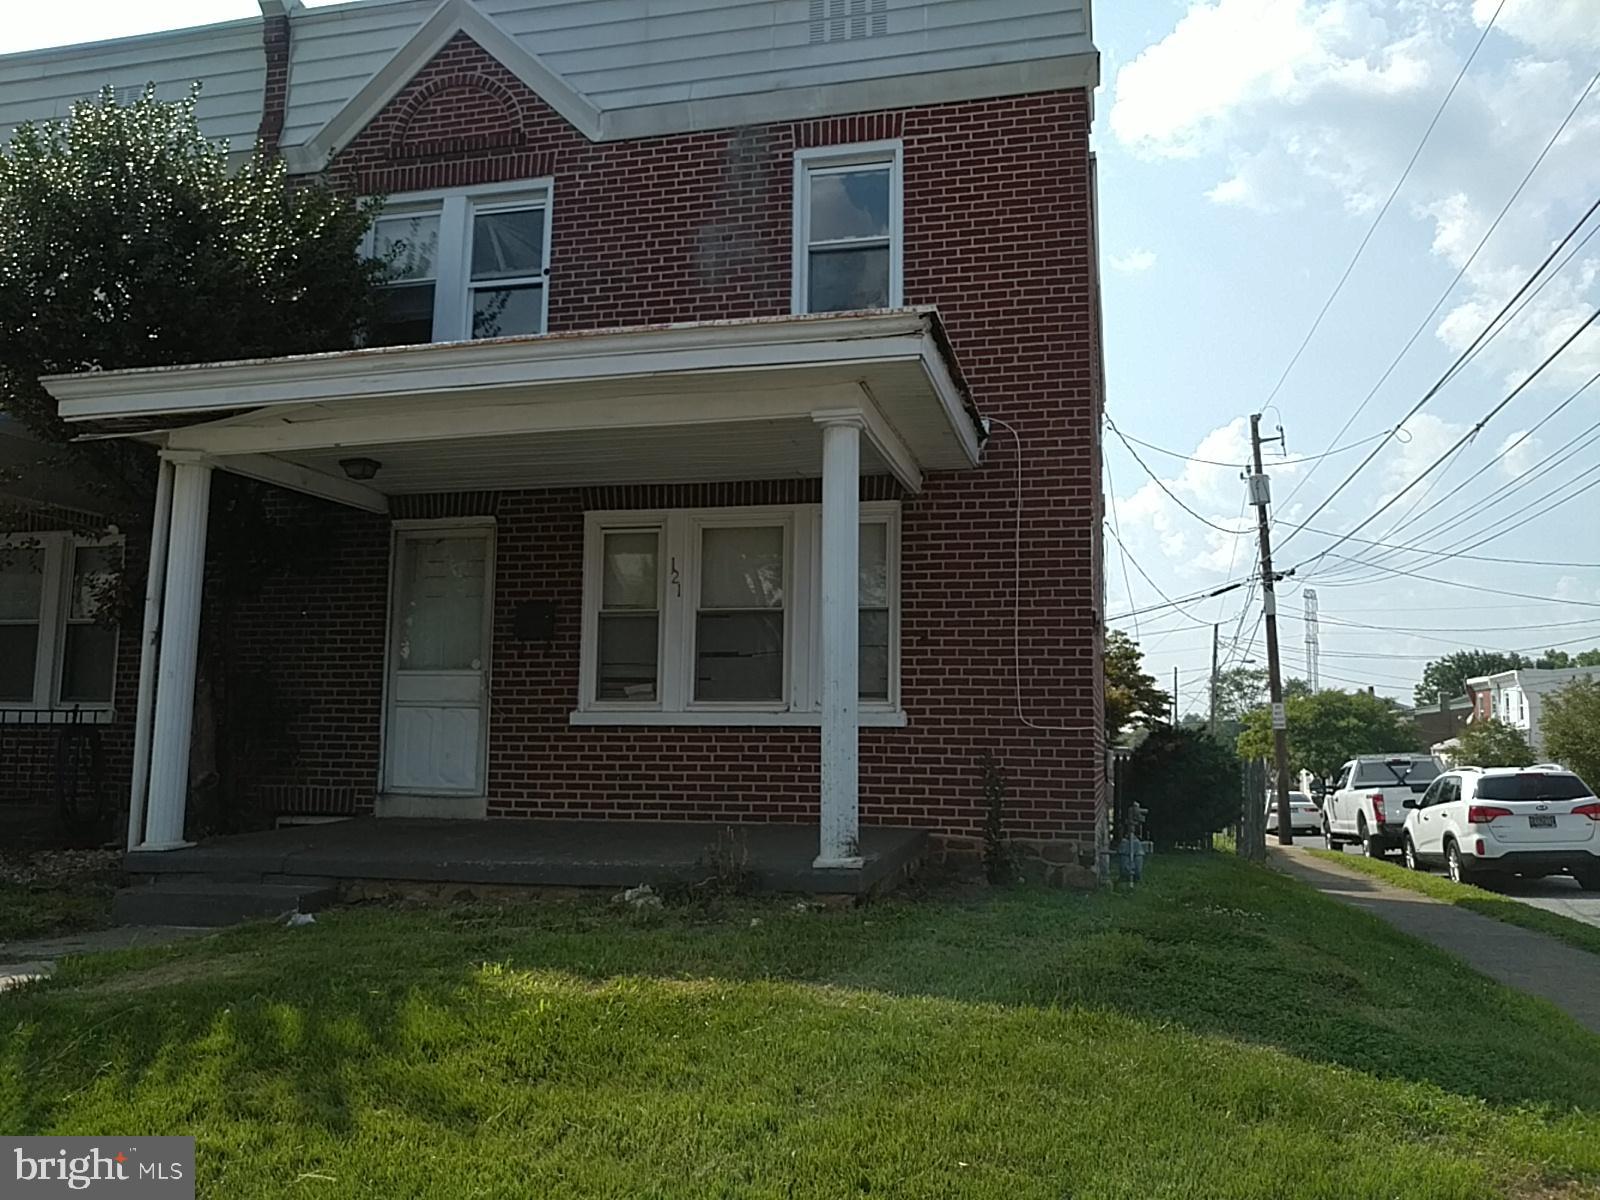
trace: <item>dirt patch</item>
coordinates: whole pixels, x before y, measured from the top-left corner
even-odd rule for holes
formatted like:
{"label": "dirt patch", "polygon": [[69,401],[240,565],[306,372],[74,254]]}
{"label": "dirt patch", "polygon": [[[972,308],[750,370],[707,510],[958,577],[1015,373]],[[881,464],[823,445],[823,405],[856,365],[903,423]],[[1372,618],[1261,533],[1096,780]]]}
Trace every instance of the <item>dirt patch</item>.
{"label": "dirt patch", "polygon": [[79,989],[83,996],[121,996],[142,994],[153,990],[204,981],[208,983],[240,977],[259,967],[260,960],[255,956],[243,954],[224,954],[220,955],[197,955],[138,970],[124,971],[102,980],[98,980]]}

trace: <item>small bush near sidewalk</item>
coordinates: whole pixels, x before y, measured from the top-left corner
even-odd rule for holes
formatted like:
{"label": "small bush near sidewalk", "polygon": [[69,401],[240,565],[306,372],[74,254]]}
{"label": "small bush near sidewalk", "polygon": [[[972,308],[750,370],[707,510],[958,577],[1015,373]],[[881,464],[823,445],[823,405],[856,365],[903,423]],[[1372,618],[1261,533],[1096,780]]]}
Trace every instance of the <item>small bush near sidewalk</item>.
{"label": "small bush near sidewalk", "polygon": [[271,1197],[810,1198],[861,1196],[935,1200],[1423,1198],[1600,1197],[1600,1041],[1545,1004],[1494,984],[1441,953],[1283,877],[1218,854],[1158,855],[1140,889],[1086,896],[1021,888],[829,912],[779,899],[659,910],[648,927],[606,903],[402,912],[375,906],[327,913],[303,929],[259,925],[172,947],[69,961],[51,981],[0,996],[0,1128],[15,1133],[119,1131],[197,1135],[200,1196],[242,1200]]}
{"label": "small bush near sidewalk", "polygon": [[0,855],[0,943],[70,934],[108,926],[112,896],[121,882],[120,851],[54,850]]}
{"label": "small bush near sidewalk", "polygon": [[1397,864],[1320,849],[1310,853],[1390,883],[1504,922],[1548,934],[1577,947],[1600,954],[1600,928],[1524,903],[1513,897],[1475,886],[1455,883],[1447,877],[1409,870]]}

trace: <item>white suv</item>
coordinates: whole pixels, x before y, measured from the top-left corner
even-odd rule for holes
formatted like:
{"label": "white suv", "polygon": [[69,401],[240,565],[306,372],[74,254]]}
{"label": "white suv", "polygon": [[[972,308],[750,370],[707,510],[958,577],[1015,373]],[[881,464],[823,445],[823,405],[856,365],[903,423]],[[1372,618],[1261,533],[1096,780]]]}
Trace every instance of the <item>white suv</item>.
{"label": "white suv", "polygon": [[1359,842],[1367,856],[1380,857],[1401,847],[1406,813],[1404,802],[1425,791],[1442,769],[1438,761],[1425,753],[1360,756],[1343,765],[1336,783],[1324,799],[1322,818],[1324,835],[1330,850],[1349,842]]}
{"label": "white suv", "polygon": [[1528,768],[1457,768],[1439,776],[1421,798],[1405,802],[1404,849],[1406,865],[1415,869],[1442,863],[1453,881],[1469,882],[1494,874],[1516,874],[1531,878],[1566,872],[1586,890],[1600,890],[1600,802],[1578,776],[1552,764]]}

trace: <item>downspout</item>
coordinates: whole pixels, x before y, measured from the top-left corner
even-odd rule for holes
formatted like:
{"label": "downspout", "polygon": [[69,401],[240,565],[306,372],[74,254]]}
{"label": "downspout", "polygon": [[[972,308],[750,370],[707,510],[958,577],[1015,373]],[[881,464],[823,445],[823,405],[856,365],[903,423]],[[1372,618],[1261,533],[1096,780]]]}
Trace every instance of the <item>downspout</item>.
{"label": "downspout", "polygon": [[148,790],[157,666],[159,656],[160,616],[164,602],[170,534],[174,470],[172,463],[164,458],[160,460],[149,553],[136,711],[127,843],[128,850],[134,851],[143,843],[145,810]]}

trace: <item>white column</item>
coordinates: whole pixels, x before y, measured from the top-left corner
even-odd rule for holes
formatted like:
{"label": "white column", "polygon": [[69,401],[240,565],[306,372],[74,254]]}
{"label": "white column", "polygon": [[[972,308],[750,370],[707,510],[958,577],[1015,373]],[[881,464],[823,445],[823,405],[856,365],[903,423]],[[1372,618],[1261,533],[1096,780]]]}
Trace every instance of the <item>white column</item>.
{"label": "white column", "polygon": [[152,738],[145,839],[139,849],[147,851],[176,849],[188,844],[182,839],[189,783],[189,765],[212,467],[198,455],[165,454],[173,463],[171,516]]}
{"label": "white column", "polygon": [[816,414],[823,431],[821,550],[821,657],[822,669],[820,851],[814,865],[820,868],[859,868],[862,864],[859,848],[858,803],[858,639],[860,439],[863,422],[859,415]]}
{"label": "white column", "polygon": [[150,538],[137,699],[127,842],[129,850],[136,849],[143,840],[145,808],[149,776],[151,739],[159,642],[159,631],[165,584],[171,515],[174,467],[170,461],[161,459]]}

